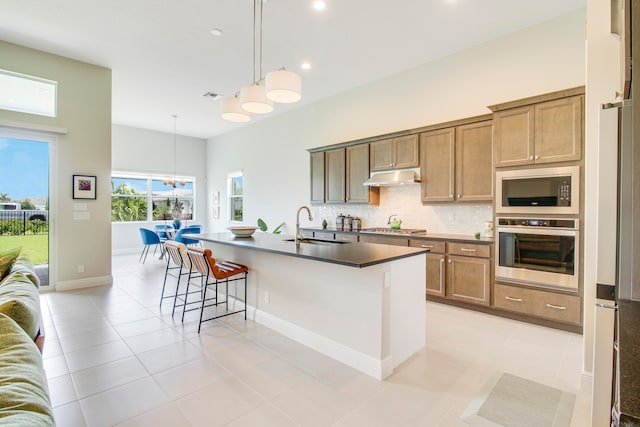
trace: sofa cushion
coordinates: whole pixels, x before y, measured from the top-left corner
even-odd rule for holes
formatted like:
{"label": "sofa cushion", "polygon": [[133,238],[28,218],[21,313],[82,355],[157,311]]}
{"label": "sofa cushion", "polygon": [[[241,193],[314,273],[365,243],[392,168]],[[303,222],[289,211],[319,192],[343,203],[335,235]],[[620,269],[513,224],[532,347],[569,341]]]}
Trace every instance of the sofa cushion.
{"label": "sofa cushion", "polygon": [[25,273],[35,286],[39,287],[40,281],[35,271],[32,263],[27,256],[23,253],[18,256],[13,265],[10,272],[17,271],[21,271]]}
{"label": "sofa cushion", "polygon": [[4,249],[0,251],[0,281],[8,274],[16,260],[21,253],[21,249],[19,246],[18,248]]}
{"label": "sofa cushion", "polygon": [[0,425],[41,427],[48,426],[55,426],[54,418],[52,410],[40,352],[31,338],[27,336],[17,324],[7,316],[0,314]]}
{"label": "sofa cushion", "polygon": [[40,304],[38,288],[34,284],[29,278],[29,274],[19,269],[14,269],[0,284],[0,312],[10,317],[21,326],[24,331],[33,339],[37,337],[41,322],[40,315]]}

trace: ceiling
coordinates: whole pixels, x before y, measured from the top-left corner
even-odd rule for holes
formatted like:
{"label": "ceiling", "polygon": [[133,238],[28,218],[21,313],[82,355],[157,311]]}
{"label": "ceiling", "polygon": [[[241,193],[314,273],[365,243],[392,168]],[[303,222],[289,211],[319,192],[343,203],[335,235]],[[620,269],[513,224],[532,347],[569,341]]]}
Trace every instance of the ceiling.
{"label": "ceiling", "polygon": [[[0,18],[0,39],[112,69],[113,86],[112,119],[113,123],[173,133],[173,114],[178,115],[177,130],[179,134],[207,138],[247,125],[227,122],[219,117],[219,102],[203,96],[207,91],[229,96],[253,81],[253,0],[191,0],[186,2],[149,0],[3,0]],[[584,7],[587,0],[328,0],[325,11],[315,11],[312,0],[268,0],[263,7],[263,74],[283,66],[303,76],[303,99],[295,104],[277,104],[274,113],[261,116],[254,115],[254,122],[347,90]],[[300,68],[302,61],[309,61],[313,68],[305,71]],[[211,35],[212,28],[222,29],[223,35],[218,37]]]}

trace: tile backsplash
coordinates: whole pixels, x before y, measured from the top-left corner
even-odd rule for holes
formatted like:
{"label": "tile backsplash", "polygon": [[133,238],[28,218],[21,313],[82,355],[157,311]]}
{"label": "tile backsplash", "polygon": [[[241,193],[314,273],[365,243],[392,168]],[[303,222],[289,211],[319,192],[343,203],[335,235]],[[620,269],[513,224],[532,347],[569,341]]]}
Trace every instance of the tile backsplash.
{"label": "tile backsplash", "polygon": [[362,228],[386,226],[390,215],[397,215],[402,221],[402,228],[425,229],[431,233],[460,234],[473,234],[484,230],[485,222],[493,219],[493,205],[444,204],[440,205],[423,205],[421,201],[421,189],[420,184],[402,186],[384,187],[380,189],[380,206],[356,205],[331,205],[313,206],[312,209],[316,225],[321,223],[322,219],[326,219],[329,227],[334,227],[337,214],[356,216],[362,218]]}

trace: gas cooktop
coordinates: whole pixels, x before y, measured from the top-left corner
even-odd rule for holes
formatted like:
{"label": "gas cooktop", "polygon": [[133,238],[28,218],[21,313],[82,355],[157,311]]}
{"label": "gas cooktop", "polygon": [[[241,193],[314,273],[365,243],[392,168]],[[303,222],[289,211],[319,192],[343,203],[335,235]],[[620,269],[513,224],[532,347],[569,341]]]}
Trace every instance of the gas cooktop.
{"label": "gas cooktop", "polygon": [[359,231],[362,232],[381,234],[385,234],[406,235],[411,235],[415,234],[426,233],[426,229],[393,229],[381,227],[376,227],[372,228],[365,228]]}

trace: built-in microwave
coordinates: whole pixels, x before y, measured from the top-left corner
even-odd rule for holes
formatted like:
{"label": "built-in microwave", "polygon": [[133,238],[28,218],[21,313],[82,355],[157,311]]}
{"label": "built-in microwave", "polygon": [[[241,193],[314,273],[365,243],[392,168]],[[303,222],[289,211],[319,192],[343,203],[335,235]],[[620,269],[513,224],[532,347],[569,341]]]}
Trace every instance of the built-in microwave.
{"label": "built-in microwave", "polygon": [[563,166],[565,167],[536,168],[500,171],[496,171],[496,214],[566,214],[579,215],[579,196],[580,166]]}

